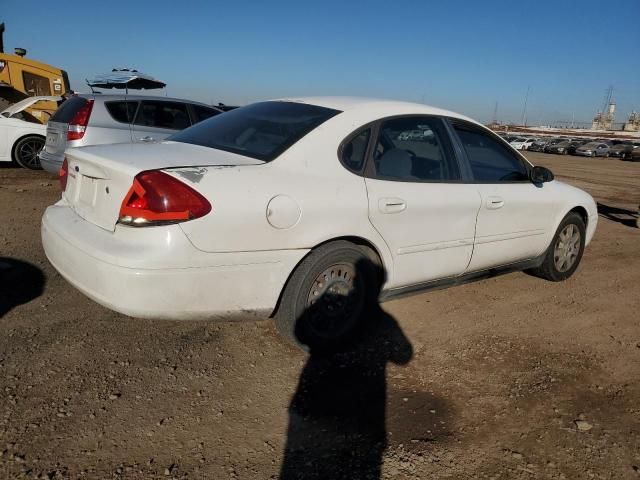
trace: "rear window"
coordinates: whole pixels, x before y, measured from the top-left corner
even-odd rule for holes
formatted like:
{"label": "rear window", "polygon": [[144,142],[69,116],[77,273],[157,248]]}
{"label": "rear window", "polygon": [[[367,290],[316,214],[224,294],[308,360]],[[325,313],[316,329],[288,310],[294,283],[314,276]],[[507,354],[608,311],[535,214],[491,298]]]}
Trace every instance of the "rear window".
{"label": "rear window", "polygon": [[111,102],[105,102],[105,106],[107,110],[113,119],[118,122],[123,123],[131,123],[133,120],[139,102],[133,101],[113,101]]}
{"label": "rear window", "polygon": [[69,123],[74,117],[77,112],[86,104],[88,100],[86,98],[77,96],[73,96],[68,99],[62,103],[62,104],[55,112],[49,121],[64,123]]}
{"label": "rear window", "polygon": [[318,106],[288,102],[261,102],[227,112],[204,121],[168,138],[168,140],[198,145],[239,154],[265,161],[271,161],[311,131],[341,111]]}

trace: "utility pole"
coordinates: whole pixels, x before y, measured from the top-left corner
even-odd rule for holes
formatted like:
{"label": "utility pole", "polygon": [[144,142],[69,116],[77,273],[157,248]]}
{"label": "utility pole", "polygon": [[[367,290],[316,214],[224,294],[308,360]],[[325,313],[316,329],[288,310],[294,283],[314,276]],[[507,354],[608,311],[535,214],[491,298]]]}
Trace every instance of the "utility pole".
{"label": "utility pole", "polygon": [[526,112],[528,100],[528,98],[530,90],[530,86],[528,86],[525,98],[523,110],[521,124],[525,126],[526,126]]}

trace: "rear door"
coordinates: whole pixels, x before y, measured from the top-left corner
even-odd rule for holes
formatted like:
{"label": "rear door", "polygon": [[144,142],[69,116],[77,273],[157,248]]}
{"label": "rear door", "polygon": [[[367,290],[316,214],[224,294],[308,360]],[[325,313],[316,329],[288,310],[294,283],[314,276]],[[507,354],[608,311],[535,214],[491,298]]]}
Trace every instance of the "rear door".
{"label": "rear door", "polygon": [[186,104],[181,102],[157,100],[142,100],[136,114],[133,124],[133,143],[139,143],[159,141],[178,131],[186,128],[191,125],[188,108]]}
{"label": "rear door", "polygon": [[549,231],[554,228],[553,221],[557,207],[556,201],[553,196],[548,194],[545,184],[537,185],[530,182],[528,173],[530,166],[494,134],[472,123],[454,119],[451,123],[464,153],[476,187],[481,197],[482,204],[478,214],[473,256],[467,271],[475,271],[508,264],[538,256],[545,250]]}
{"label": "rear door", "polygon": [[383,121],[378,129],[365,173],[365,181],[368,197],[370,221],[388,245],[394,260],[394,273],[390,289],[462,274],[468,266],[472,254],[477,214],[480,207],[480,197],[474,184],[462,183],[460,170],[443,119],[431,116],[404,116]]}

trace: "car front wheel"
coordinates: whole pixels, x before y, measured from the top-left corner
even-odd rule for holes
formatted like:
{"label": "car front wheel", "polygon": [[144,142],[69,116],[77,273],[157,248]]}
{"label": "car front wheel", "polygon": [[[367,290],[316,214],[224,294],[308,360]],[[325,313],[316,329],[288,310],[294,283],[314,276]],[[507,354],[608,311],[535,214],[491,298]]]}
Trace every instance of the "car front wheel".
{"label": "car front wheel", "polygon": [[42,168],[38,159],[38,155],[44,146],[44,139],[39,136],[31,135],[21,139],[14,145],[13,152],[13,158],[21,167],[34,170],[38,170]]}
{"label": "car front wheel", "polygon": [[563,281],[570,277],[576,270],[581,260],[584,251],[586,226],[583,219],[577,212],[570,212],[563,220],[560,224],[549,247],[546,252],[542,264],[529,272],[533,274],[551,281]]}
{"label": "car front wheel", "polygon": [[378,267],[374,259],[375,253],[364,247],[345,241],[336,241],[321,246],[311,252],[298,266],[285,286],[275,318],[275,322],[280,334],[295,345],[307,351],[330,350],[344,345],[347,340],[351,339],[376,302],[380,287]]}

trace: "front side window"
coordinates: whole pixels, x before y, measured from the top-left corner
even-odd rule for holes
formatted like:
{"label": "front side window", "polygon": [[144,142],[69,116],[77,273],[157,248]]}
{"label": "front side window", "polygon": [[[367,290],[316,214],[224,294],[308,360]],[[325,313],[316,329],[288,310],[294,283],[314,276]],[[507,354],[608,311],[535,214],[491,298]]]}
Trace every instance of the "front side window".
{"label": "front side window", "polygon": [[23,80],[25,91],[29,96],[50,96],[51,94],[49,80],[46,78],[23,70]]}
{"label": "front side window", "polygon": [[431,117],[403,117],[388,120],[382,123],[374,151],[374,161],[375,177],[389,180],[412,181],[454,181],[460,178],[459,171],[444,126],[439,118]]}
{"label": "front side window", "polygon": [[466,153],[475,181],[494,183],[502,182],[529,181],[528,171],[523,162],[505,145],[496,138],[483,131],[477,126],[454,121],[453,125]]}
{"label": "front side window", "polygon": [[222,115],[217,115],[193,126],[182,132],[172,135],[168,140],[198,145],[231,152],[265,161],[272,161],[282,153],[314,129],[340,112],[333,109],[301,103],[272,101],[258,103],[226,112]]}
{"label": "front side window", "polygon": [[212,117],[222,112],[215,109],[202,106],[198,105],[192,105],[193,113],[194,113],[193,124],[195,124]]}
{"label": "front side window", "polygon": [[134,122],[137,125],[144,126],[167,129],[180,130],[187,128],[191,125],[186,105],[178,102],[160,101],[142,101]]}

